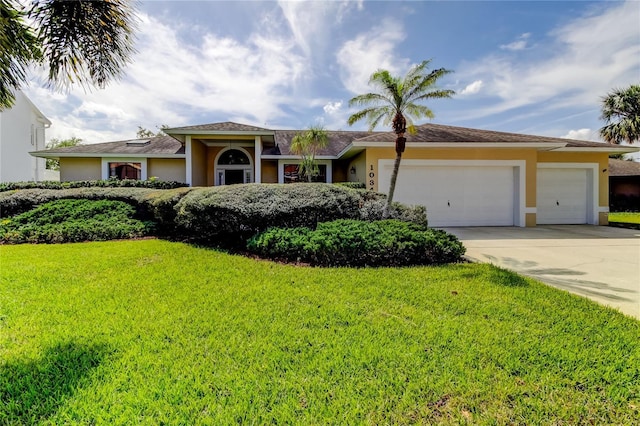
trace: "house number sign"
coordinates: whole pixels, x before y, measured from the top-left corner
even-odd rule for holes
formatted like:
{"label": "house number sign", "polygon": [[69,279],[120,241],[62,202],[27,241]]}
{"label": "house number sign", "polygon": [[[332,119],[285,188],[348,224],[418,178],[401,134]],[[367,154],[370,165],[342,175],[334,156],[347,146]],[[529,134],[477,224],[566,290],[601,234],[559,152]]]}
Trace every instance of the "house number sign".
{"label": "house number sign", "polygon": [[368,189],[373,191],[375,186],[375,177],[374,166],[372,165],[370,165],[368,176]]}

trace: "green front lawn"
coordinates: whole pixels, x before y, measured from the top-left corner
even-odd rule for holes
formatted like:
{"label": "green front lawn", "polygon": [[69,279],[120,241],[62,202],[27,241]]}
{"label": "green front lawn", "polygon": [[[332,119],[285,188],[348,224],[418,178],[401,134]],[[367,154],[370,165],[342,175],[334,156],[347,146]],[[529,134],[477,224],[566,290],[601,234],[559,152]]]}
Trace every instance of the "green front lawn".
{"label": "green front lawn", "polygon": [[627,223],[640,224],[640,212],[613,212],[608,214],[609,222],[623,223]]}
{"label": "green front lawn", "polygon": [[234,423],[323,424],[634,424],[640,415],[640,323],[617,312],[488,265],[463,264],[450,266],[387,269],[311,268],[255,260],[159,239],[80,244],[0,246],[0,424],[230,424]]}

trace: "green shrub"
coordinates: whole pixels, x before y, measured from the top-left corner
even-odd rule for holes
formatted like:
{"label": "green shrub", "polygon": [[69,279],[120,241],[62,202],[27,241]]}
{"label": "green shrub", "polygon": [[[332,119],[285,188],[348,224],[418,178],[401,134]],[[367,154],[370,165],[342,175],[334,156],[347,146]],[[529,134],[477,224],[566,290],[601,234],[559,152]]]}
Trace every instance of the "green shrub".
{"label": "green shrub", "polygon": [[110,179],[106,180],[73,181],[65,182],[54,181],[26,182],[18,182],[0,183],[0,192],[24,189],[52,189],[57,190],[77,188],[102,187],[130,187],[156,189],[170,189],[182,187],[186,187],[187,184],[175,181],[163,181],[155,179],[143,180],[121,179]]}
{"label": "green shrub", "polygon": [[321,266],[400,266],[438,264],[459,262],[466,249],[456,237],[441,230],[428,229],[420,225],[391,219],[382,221],[338,220],[319,224],[315,230],[304,228],[287,229],[283,228],[272,228],[250,239],[247,245],[248,250],[261,256],[274,259],[282,259],[290,261],[301,261]]}
{"label": "green shrub", "polygon": [[223,186],[195,189],[182,198],[177,205],[176,223],[183,228],[188,235],[204,241],[217,242],[232,236],[234,241],[244,240],[258,232],[273,227],[314,227],[317,223],[344,218],[360,218],[359,208],[362,202],[362,192],[330,184],[314,183],[301,183],[299,184],[254,184]]}
{"label": "green shrub", "polygon": [[111,188],[92,187],[90,188],[78,188],[62,190],[32,189],[9,191],[0,193],[0,217],[9,217],[26,212],[39,205],[52,201],[60,199],[116,200],[136,206],[138,216],[147,219],[153,219],[162,224],[173,223],[175,216],[174,206],[182,196],[189,192],[193,188],[179,188],[167,190],[156,190],[144,188],[129,188],[125,187]]}
{"label": "green shrub", "polygon": [[[273,227],[291,228],[304,227],[314,229],[318,223],[342,219],[381,220],[386,197],[382,194],[359,189],[354,189],[341,185],[314,183],[300,183],[298,184],[253,184],[224,186],[194,189],[182,198],[177,205],[176,224],[182,228],[187,236],[209,243],[229,245],[238,244],[243,245],[246,240],[257,233]],[[427,225],[424,207],[408,207],[395,203],[390,217],[406,221],[412,221],[421,225]]]}
{"label": "green shrub", "polygon": [[365,190],[366,188],[365,184],[362,182],[337,182],[334,184],[338,185],[354,189]]}
{"label": "green shrub", "polygon": [[48,202],[20,215],[0,221],[0,241],[8,243],[55,243],[104,240],[140,237],[149,234],[153,229],[153,223],[135,219],[136,209],[132,206],[122,201],[69,199]]}

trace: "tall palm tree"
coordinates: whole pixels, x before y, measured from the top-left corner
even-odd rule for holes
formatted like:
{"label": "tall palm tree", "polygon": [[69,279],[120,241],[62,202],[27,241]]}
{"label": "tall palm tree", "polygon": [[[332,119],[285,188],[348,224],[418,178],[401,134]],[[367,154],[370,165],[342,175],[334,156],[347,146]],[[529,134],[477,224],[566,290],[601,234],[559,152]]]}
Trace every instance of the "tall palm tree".
{"label": "tall palm tree", "polygon": [[352,98],[349,102],[349,106],[365,106],[366,108],[351,115],[348,119],[348,124],[352,125],[361,120],[366,118],[371,132],[381,121],[386,125],[390,125],[396,135],[395,148],[396,154],[384,216],[388,217],[391,207],[401,160],[406,144],[405,132],[415,133],[413,121],[422,118],[433,118],[434,114],[431,109],[418,103],[427,99],[444,98],[449,98],[456,93],[452,90],[436,89],[435,85],[438,79],[452,71],[443,68],[427,71],[431,60],[426,60],[412,67],[404,77],[392,76],[387,70],[381,69],[373,73],[369,80],[369,85],[374,87],[375,91]]}
{"label": "tall palm tree", "polygon": [[104,87],[108,82],[119,76],[133,53],[133,34],[136,21],[135,11],[130,0],[73,1],[57,0],[32,0],[31,7],[24,7],[14,0],[0,0],[0,88],[0,110],[11,106],[15,100],[13,92],[27,82],[27,68],[34,63],[45,65],[48,69],[50,86],[62,88],[74,83],[86,86]]}
{"label": "tall palm tree", "polygon": [[602,111],[601,118],[605,120],[606,125],[600,129],[600,134],[606,142],[618,144],[625,141],[631,144],[640,140],[640,84],[632,85],[625,89],[617,89],[610,93],[602,99]]}
{"label": "tall palm tree", "polygon": [[302,160],[299,171],[300,174],[307,177],[308,182],[312,182],[314,176],[318,175],[318,166],[316,160],[317,153],[328,145],[328,135],[325,129],[321,126],[311,126],[305,131],[297,134],[293,137],[290,148],[291,152],[301,156]]}

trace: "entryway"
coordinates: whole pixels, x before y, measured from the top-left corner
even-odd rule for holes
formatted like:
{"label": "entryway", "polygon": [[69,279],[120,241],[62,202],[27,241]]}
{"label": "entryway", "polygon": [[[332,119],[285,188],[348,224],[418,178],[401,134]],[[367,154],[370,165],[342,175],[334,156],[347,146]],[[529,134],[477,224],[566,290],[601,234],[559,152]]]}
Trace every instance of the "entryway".
{"label": "entryway", "polygon": [[230,148],[220,152],[216,161],[216,180],[215,185],[228,185],[249,183],[253,182],[253,166],[250,155],[243,148]]}

